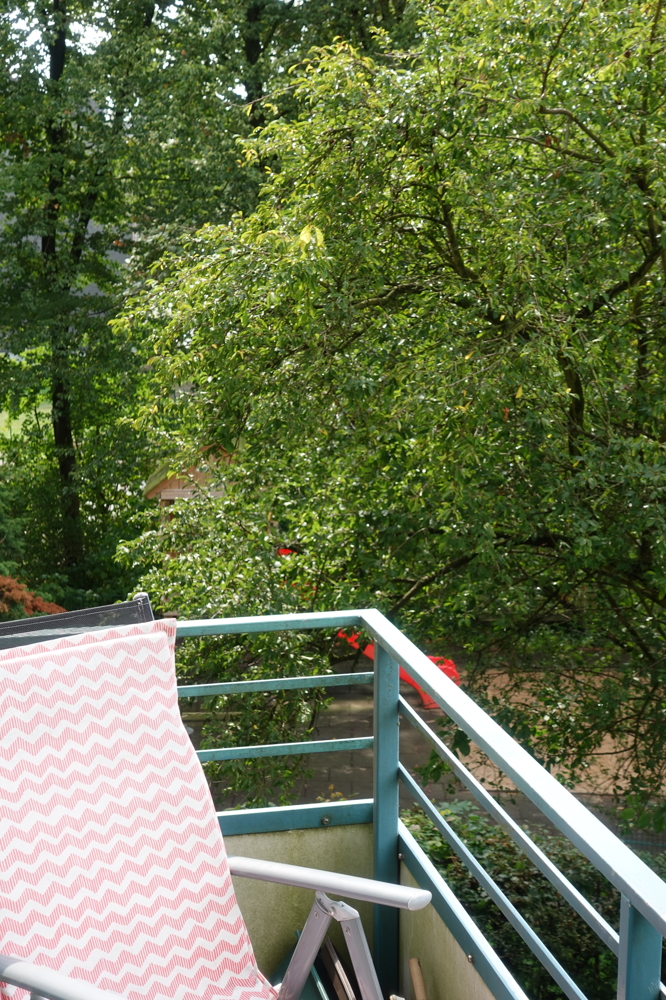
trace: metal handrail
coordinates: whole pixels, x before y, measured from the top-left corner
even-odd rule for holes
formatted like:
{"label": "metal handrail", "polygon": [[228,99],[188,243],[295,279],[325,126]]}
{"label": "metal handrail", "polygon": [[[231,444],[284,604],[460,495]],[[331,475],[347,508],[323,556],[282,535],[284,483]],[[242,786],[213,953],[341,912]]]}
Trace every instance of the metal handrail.
{"label": "metal handrail", "polygon": [[[418,729],[529,857],[618,958],[618,1000],[650,1000],[658,985],[662,937],[666,935],[666,885],[653,871],[471,699],[444,674],[416,646],[375,608],[347,611],[178,622],[177,637],[287,630],[331,629],[352,626],[366,630],[375,640],[375,674],[349,675],[349,683],[366,683],[375,676],[375,737],[356,741],[340,740],[200,752],[230,754],[225,759],[248,755],[320,752],[317,743],[327,750],[350,749],[351,742],[375,747],[374,837],[375,847],[375,876],[386,881],[398,881],[396,842],[406,845],[406,862],[425,889],[435,887],[433,903],[462,945],[478,938],[420,850],[398,819],[398,774],[471,870],[477,871],[490,894],[571,1000],[584,1000],[583,994],[433,807],[398,760],[397,725],[399,710]],[[571,884],[399,696],[398,663],[406,669],[410,675],[501,770],[621,893],[621,918],[619,935]],[[185,686],[178,691],[183,697],[204,694],[227,694],[284,688],[334,686],[348,681],[332,681],[326,676]],[[479,950],[477,968],[498,998],[514,1000],[524,994],[487,944]],[[375,917],[375,939],[397,939],[397,923],[379,907]],[[379,957],[389,971],[396,956],[387,954]]]}
{"label": "metal handrail", "polygon": [[344,611],[340,612],[307,613],[276,615],[178,621],[177,626],[177,638],[222,634],[241,634],[251,632],[291,631],[338,627],[358,626],[363,625],[362,616],[371,612],[357,611]]}
{"label": "metal handrail", "polygon": [[261,744],[238,747],[216,748],[196,751],[199,760],[205,762],[224,760],[286,756],[337,751],[368,749],[373,747],[374,737],[358,737],[356,738],[327,740],[319,741],[303,741],[291,743],[275,744]]}
{"label": "metal handrail", "polygon": [[435,751],[447,764],[459,780],[468,788],[483,807],[508,833],[517,845],[616,956],[619,948],[619,935],[587,900],[545,855],[524,831],[461,763],[453,752],[440,740],[406,701],[401,696],[399,700],[400,712],[412,726],[420,732]]}
{"label": "metal handrail", "polygon": [[391,656],[407,669],[409,673],[455,722],[544,814],[568,838],[659,932],[662,937],[666,936],[666,887],[659,876],[598,819],[463,691],[437,669],[418,648],[377,610],[361,612],[364,626]]}
{"label": "metal handrail", "polygon": [[179,698],[192,697],[206,697],[247,693],[257,693],[280,690],[307,689],[346,686],[353,684],[373,684],[374,671],[356,673],[302,676],[201,684],[179,686],[177,689]]}

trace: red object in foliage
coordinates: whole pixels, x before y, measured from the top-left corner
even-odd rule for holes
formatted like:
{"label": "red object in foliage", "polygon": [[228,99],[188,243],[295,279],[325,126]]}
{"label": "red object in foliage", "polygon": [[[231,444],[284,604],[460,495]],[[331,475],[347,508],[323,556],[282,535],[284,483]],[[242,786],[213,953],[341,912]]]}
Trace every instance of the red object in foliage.
{"label": "red object in foliage", "polygon": [[[460,685],[460,676],[454,661],[440,656],[429,656],[428,658],[435,666],[455,683]],[[423,707],[427,709],[436,709],[440,707],[411,677],[401,665],[399,671],[400,680],[404,681],[410,685],[420,694]],[[341,630],[337,633],[339,638],[345,639],[352,648],[359,650],[361,645],[356,641],[360,633],[349,636]],[[369,658],[374,660],[374,644],[367,644],[361,653]]]}
{"label": "red object in foliage", "polygon": [[[460,676],[454,661],[440,656],[429,656],[430,661],[442,672],[457,684],[460,685]],[[400,679],[412,686],[420,695],[423,707],[427,709],[436,709],[440,707],[407,673],[401,665],[399,671]],[[338,633],[338,637],[344,639],[353,649],[360,650],[360,644],[356,641],[361,633],[355,633],[349,636],[341,629]],[[284,556],[292,555],[298,550],[288,547],[277,548],[277,555]],[[361,653],[369,658],[374,660],[374,644],[367,644]]]}

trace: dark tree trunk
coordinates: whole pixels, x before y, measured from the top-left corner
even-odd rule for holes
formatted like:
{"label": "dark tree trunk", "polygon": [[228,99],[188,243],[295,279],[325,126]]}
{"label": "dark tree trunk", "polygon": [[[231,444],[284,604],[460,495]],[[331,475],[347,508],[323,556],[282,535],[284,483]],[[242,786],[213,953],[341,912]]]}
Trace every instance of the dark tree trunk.
{"label": "dark tree trunk", "polygon": [[559,352],[558,358],[569,392],[569,401],[567,411],[567,423],[568,451],[571,459],[578,459],[581,453],[580,444],[580,438],[583,431],[585,412],[585,399],[582,381],[579,374],[570,357],[563,352]]}
{"label": "dark tree trunk", "polygon": [[251,0],[246,9],[245,22],[243,29],[243,44],[246,65],[243,82],[248,102],[252,102],[253,106],[250,115],[250,121],[256,127],[264,125],[264,116],[259,103],[264,94],[263,77],[260,59],[263,52],[263,45],[261,35],[265,10],[265,0]]}
{"label": "dark tree trunk", "polygon": [[73,436],[70,400],[66,385],[56,373],[52,380],[52,424],[61,484],[61,510],[63,526],[63,540],[65,563],[72,570],[80,564],[83,553],[83,544],[79,494],[76,479],[77,466],[75,445]]}
{"label": "dark tree trunk", "polygon": [[[52,425],[61,486],[61,512],[63,527],[63,544],[65,564],[71,572],[81,563],[83,552],[83,540],[76,472],[77,468],[76,452],[73,432],[69,383],[69,361],[67,321],[54,319],[51,329],[51,381]],[[52,123],[47,127],[47,137],[51,159],[48,183],[49,201],[47,206],[45,231],[40,242],[48,291],[55,297],[67,291],[60,277],[57,256],[57,230],[60,191],[62,187],[62,169],[58,154],[64,145],[65,133],[63,126]],[[52,0],[53,35],[49,48],[49,74],[51,87],[55,88],[64,73],[67,42],[67,17],[66,0]]]}

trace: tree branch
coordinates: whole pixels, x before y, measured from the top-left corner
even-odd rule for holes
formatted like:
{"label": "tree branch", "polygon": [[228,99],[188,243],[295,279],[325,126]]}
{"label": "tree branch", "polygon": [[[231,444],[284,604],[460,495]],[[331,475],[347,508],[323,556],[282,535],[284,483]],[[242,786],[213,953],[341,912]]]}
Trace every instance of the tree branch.
{"label": "tree branch", "polygon": [[591,155],[566,147],[561,147],[558,142],[554,141],[549,144],[528,136],[516,136],[511,139],[512,143],[519,142],[523,142],[537,146],[539,148],[564,155],[599,166],[603,161]]}
{"label": "tree branch", "polygon": [[623,625],[632,637],[649,662],[654,662],[654,656],[647,645],[638,633],[632,624],[623,614],[622,610],[613,596],[606,588],[600,586],[600,591]]}
{"label": "tree branch", "polygon": [[567,109],[563,108],[546,108],[542,106],[539,110],[539,113],[545,115],[557,115],[566,117],[573,122],[597,145],[610,157],[616,156],[613,151],[603,140],[600,136],[587,126],[575,115]]}
{"label": "tree branch", "polygon": [[625,291],[639,283],[647,274],[655,262],[661,255],[661,247],[658,246],[649,253],[637,269],[629,274],[625,280],[617,283],[598,295],[590,305],[579,309],[574,318],[584,320],[589,318],[600,309],[605,306],[613,299]]}
{"label": "tree branch", "polygon": [[389,616],[393,615],[412,599],[413,597],[427,586],[456,569],[458,569],[470,563],[476,557],[477,553],[472,554],[459,557],[418,580],[392,607],[389,612]]}
{"label": "tree branch", "polygon": [[351,304],[357,309],[388,305],[401,295],[409,292],[413,292],[421,290],[421,285],[416,282],[407,282],[397,285],[383,294],[365,299],[355,301]]}
{"label": "tree branch", "polygon": [[553,44],[551,52],[542,75],[541,96],[544,97],[545,95],[548,78],[549,73],[563,37],[570,23],[579,11],[575,9],[564,22]]}
{"label": "tree branch", "polygon": [[454,269],[459,276],[466,280],[476,280],[478,276],[475,272],[467,267],[463,260],[454,226],[450,208],[447,203],[443,203],[442,207],[444,224],[446,231],[451,256]]}

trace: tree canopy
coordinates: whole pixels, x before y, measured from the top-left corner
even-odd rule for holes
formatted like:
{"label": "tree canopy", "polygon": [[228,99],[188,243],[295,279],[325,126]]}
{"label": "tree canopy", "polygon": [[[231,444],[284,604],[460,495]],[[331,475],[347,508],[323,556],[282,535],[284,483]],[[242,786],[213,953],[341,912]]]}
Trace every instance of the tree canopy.
{"label": "tree canopy", "polygon": [[[405,3],[384,1],[370,4],[314,2],[301,6],[274,0],[191,0],[178,4],[130,0],[22,0],[0,4],[0,144],[1,354],[0,397],[12,440],[3,443],[3,499],[21,536],[20,545],[6,544],[1,554],[10,569],[71,607],[121,598],[133,581],[112,559],[116,545],[142,501],[141,484],[158,459],[170,454],[171,445],[152,429],[140,434],[132,423],[145,389],[144,346],[130,335],[112,334],[108,325],[128,288],[151,260],[205,223],[228,221],[234,213],[253,211],[262,171],[239,158],[236,140],[264,121],[260,101],[310,45],[330,41],[339,31],[363,45],[373,46],[372,25],[400,29]],[[290,114],[295,102],[287,91],[283,111]],[[133,267],[123,264],[132,253]]]}
{"label": "tree canopy", "polygon": [[[470,0],[458,6],[419,6],[417,43],[402,51],[379,29],[372,55],[341,40],[314,52],[289,75],[288,94],[303,110],[285,116],[277,99],[262,103],[263,129],[242,143],[242,158],[265,175],[258,206],[225,224],[204,226],[182,251],[161,257],[146,288],[128,307],[115,335],[149,341],[156,398],[144,411],[144,421],[178,427],[184,450],[209,461],[226,493],[176,506],[173,516],[124,549],[125,561],[156,566],[143,580],[169,606],[227,613],[377,605],[433,653],[464,647],[470,685],[498,717],[567,782],[577,780],[593,762],[607,761],[609,786],[626,797],[628,819],[664,823],[664,810],[655,798],[662,788],[666,734],[664,450],[664,249],[665,61],[662,5],[571,0]],[[489,670],[505,674],[502,696],[485,696]],[[231,465],[213,463],[216,450],[234,455]]]}

